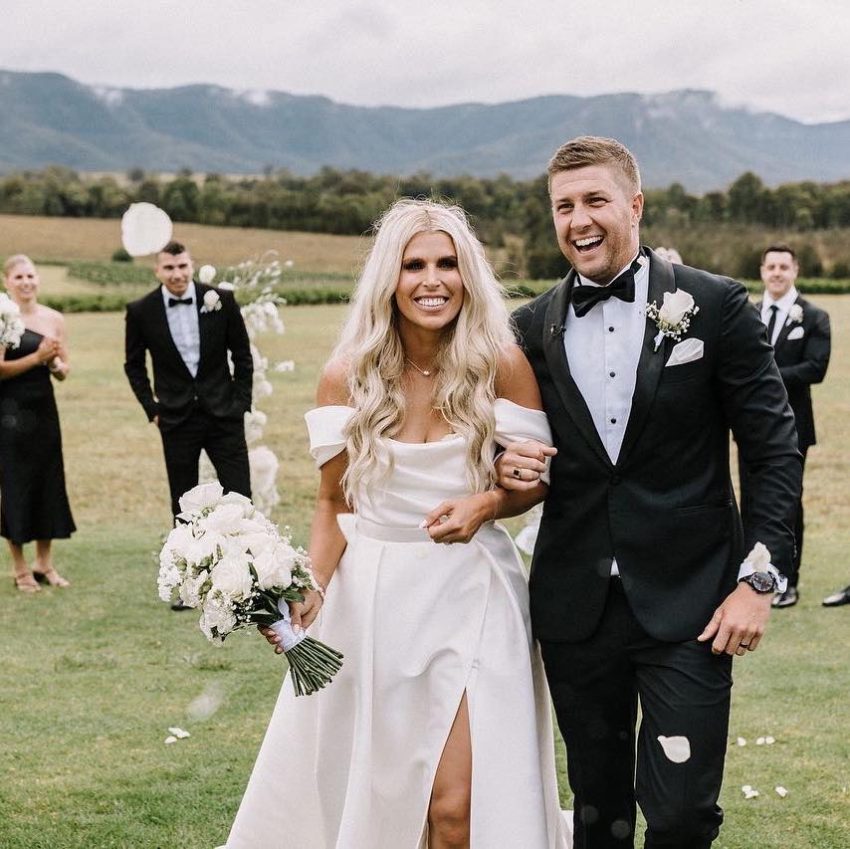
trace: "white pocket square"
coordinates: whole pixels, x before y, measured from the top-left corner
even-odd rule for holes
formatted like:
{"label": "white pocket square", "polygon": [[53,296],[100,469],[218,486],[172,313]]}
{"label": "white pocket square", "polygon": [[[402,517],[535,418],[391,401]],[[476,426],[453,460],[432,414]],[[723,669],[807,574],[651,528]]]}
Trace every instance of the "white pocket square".
{"label": "white pocket square", "polygon": [[790,341],[803,338],[804,334],[804,330],[803,327],[797,327],[790,331],[790,332],[786,338],[788,342]]}
{"label": "white pocket square", "polygon": [[664,367],[676,366],[695,361],[703,357],[704,351],[704,344],[702,340],[694,338],[690,338],[682,341],[674,346]]}

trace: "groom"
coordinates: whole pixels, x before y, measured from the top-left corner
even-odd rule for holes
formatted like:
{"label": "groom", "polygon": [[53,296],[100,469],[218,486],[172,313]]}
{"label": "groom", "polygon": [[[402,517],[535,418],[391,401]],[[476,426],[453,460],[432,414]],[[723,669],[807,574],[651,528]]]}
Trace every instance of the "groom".
{"label": "groom", "polygon": [[[154,274],[161,285],[127,307],[125,373],[149,420],[157,426],[162,440],[171,498],[172,514],[179,513],[178,498],[198,483],[200,450],[207,451],[223,488],[250,497],[250,475],[244,429],[244,413],[251,408],[253,365],[250,345],[243,318],[232,294],[193,281],[192,256],[182,243],[171,241],[157,254]],[[150,354],[153,373],[153,390],[146,367],[146,352]],[[228,354],[232,360],[233,372],[229,367]]]}
{"label": "groom", "polygon": [[[618,849],[634,846],[637,801],[648,821],[644,846],[704,849],[717,837],[723,814],[718,804],[728,729],[732,658],[758,648],[774,594],[793,562],[793,522],[801,475],[794,422],[763,326],[740,283],[666,261],[638,243],[643,201],[636,159],[615,140],[584,136],[563,145],[551,160],[548,173],[553,218],[560,249],[574,268],[562,282],[515,313],[518,334],[536,374],[557,450],[533,561],[530,585],[533,630],[540,643],[558,721],[567,746],[569,780],[575,796],[575,849]],[[539,449],[516,443],[501,456],[500,484],[509,489],[533,488],[543,467]],[[730,428],[750,473],[752,509],[743,527],[735,504],[729,469]]]}

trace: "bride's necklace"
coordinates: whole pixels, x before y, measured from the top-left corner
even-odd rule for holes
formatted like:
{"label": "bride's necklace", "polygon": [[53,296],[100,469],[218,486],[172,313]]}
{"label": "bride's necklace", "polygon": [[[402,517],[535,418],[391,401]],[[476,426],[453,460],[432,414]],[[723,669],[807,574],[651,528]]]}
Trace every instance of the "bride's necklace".
{"label": "bride's necklace", "polygon": [[419,373],[426,377],[431,377],[437,369],[432,368],[430,369],[423,369],[413,361],[410,357],[406,357],[407,362]]}

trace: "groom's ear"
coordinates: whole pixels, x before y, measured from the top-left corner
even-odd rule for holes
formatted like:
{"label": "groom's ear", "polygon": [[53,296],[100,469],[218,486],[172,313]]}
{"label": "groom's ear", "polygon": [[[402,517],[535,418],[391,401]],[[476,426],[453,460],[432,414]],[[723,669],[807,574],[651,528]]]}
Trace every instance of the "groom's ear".
{"label": "groom's ear", "polygon": [[633,225],[637,226],[641,220],[644,206],[644,196],[642,192],[638,192],[633,196],[631,205],[633,220]]}

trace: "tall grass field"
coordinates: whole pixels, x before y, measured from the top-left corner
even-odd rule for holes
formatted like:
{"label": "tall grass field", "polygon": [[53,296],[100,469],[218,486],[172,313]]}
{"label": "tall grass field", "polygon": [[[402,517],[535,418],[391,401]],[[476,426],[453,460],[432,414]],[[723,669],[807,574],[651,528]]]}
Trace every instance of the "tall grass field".
{"label": "tall grass field", "polygon": [[[237,633],[219,648],[205,642],[193,613],[175,613],[157,599],[155,554],[171,518],[159,436],[131,394],[123,374],[123,319],[120,313],[68,315],[72,375],[56,388],[62,421],[68,489],[79,532],[55,546],[57,568],[74,583],[68,590],[48,589],[32,597],[17,592],[7,577],[0,587],[0,849],[211,849],[224,843],[283,678],[284,664],[256,633]],[[815,297],[833,316],[834,358],[825,384],[815,388],[819,443],[809,454],[806,482],[808,533],[799,606],[775,613],[760,651],[736,661],[733,714],[722,803],[728,816],[716,846],[720,849],[844,849],[850,845],[850,607],[828,610],[819,606],[822,596],[850,582],[850,501],[847,484],[850,401],[850,296]],[[303,414],[313,403],[318,372],[333,343],[344,307],[285,308],[286,334],[261,343],[270,360],[294,359],[296,371],[270,374],[276,391],[260,405],[270,416],[265,441],[279,456],[281,502],[273,518],[291,527],[296,542],[305,543],[318,476],[308,456]],[[171,725],[186,729],[192,736],[166,745]],[[560,756],[562,802],[571,805]],[[761,795],[746,801],[740,786],[754,786]],[[757,745],[757,737],[775,737],[773,745]],[[784,799],[774,791],[777,785],[788,789]]]}

